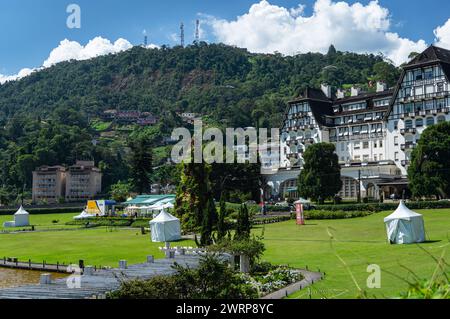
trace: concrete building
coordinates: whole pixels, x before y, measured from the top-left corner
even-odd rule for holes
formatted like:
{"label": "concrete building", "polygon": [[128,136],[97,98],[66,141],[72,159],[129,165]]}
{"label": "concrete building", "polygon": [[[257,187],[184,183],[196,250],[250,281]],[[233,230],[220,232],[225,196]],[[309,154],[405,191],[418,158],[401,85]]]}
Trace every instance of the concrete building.
{"label": "concrete building", "polygon": [[99,168],[95,167],[95,163],[92,161],[77,161],[75,165],[70,166],[67,171],[66,178],[66,186],[65,197],[66,201],[82,201],[91,199],[101,192],[102,186],[102,174]]}
{"label": "concrete building", "polygon": [[381,197],[386,198],[392,195],[401,196],[407,187],[407,171],[412,151],[425,128],[443,121],[450,121],[450,94],[449,90],[450,68],[450,51],[431,46],[403,67],[401,78],[394,89],[388,89],[384,83],[378,82],[374,92],[362,92],[358,87],[352,87],[348,95],[339,88],[334,96],[331,87],[325,84],[319,89],[307,88],[302,96],[289,103],[285,116],[281,133],[280,166],[278,173],[267,176],[269,196],[281,198],[288,196],[297,197],[297,179],[303,165],[303,154],[307,147],[315,143],[325,142],[334,143],[340,163],[343,187],[339,195],[343,198],[367,197],[377,199]]}
{"label": "concrete building", "polygon": [[32,198],[33,202],[37,203],[42,202],[53,203],[57,203],[59,199],[65,197],[66,169],[65,167],[61,166],[42,166],[33,171]]}

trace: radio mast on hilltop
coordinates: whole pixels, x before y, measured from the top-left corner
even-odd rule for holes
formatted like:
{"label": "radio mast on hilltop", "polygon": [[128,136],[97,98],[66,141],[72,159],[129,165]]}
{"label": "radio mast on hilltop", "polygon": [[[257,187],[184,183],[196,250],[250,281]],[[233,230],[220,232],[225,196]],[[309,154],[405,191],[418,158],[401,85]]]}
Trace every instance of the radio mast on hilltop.
{"label": "radio mast on hilltop", "polygon": [[195,37],[195,42],[198,43],[200,38],[200,34],[199,30],[200,26],[200,22],[197,18],[196,22]]}
{"label": "radio mast on hilltop", "polygon": [[147,47],[148,43],[148,36],[146,30],[143,31],[144,39],[144,46]]}
{"label": "radio mast on hilltop", "polygon": [[180,27],[180,34],[181,46],[184,47],[185,43],[184,29],[184,25],[183,22],[181,22]]}

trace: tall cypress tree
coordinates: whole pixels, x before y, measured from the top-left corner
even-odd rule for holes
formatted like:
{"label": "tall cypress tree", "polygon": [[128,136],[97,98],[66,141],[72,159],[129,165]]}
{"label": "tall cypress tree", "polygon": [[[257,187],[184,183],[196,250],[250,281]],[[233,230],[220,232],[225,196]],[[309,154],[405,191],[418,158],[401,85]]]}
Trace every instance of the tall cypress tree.
{"label": "tall cypress tree", "polygon": [[152,150],[151,145],[149,140],[144,137],[139,137],[135,140],[131,141],[129,145],[131,149],[131,178],[134,189],[140,194],[146,193],[150,192],[151,188],[152,158]]}
{"label": "tall cypress tree", "polygon": [[214,224],[216,223],[217,217],[217,213],[214,201],[212,197],[208,198],[208,202],[203,215],[203,221],[201,229],[201,233],[200,246],[204,247],[207,246],[211,245],[213,243],[212,236]]}
{"label": "tall cypress tree", "polygon": [[218,217],[217,224],[217,238],[219,241],[225,237],[227,232],[225,221],[226,213],[225,197],[225,193],[223,191],[220,200]]}
{"label": "tall cypress tree", "polygon": [[251,223],[249,214],[247,206],[244,204],[240,207],[236,224],[236,230],[234,239],[237,240],[242,240],[249,239],[250,237],[251,227]]}

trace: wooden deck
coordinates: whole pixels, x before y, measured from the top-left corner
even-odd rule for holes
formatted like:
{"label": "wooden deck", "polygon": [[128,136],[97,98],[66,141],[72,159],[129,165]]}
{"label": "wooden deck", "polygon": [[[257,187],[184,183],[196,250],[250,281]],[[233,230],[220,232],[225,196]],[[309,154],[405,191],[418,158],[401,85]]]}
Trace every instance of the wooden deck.
{"label": "wooden deck", "polygon": [[[195,254],[193,255],[176,255],[176,257],[171,259],[158,259],[151,263],[147,263],[131,265],[126,269],[103,269],[94,271],[92,275],[83,275],[79,276],[80,288],[69,288],[67,282],[67,278],[58,279],[49,284],[30,285],[12,288],[0,289],[0,299],[76,299],[99,298],[104,298],[105,294],[118,289],[122,280],[141,279],[149,279],[158,275],[169,275],[174,273],[175,271],[172,267],[175,262],[184,266],[197,267],[199,263],[199,256]],[[76,281],[71,280],[72,284]]]}
{"label": "wooden deck", "polygon": [[39,263],[32,262],[30,261],[26,262],[20,261],[15,262],[13,261],[8,261],[5,259],[0,259],[0,268],[7,268],[16,269],[31,270],[49,272],[66,273],[69,266],[62,264],[46,264],[45,262]]}

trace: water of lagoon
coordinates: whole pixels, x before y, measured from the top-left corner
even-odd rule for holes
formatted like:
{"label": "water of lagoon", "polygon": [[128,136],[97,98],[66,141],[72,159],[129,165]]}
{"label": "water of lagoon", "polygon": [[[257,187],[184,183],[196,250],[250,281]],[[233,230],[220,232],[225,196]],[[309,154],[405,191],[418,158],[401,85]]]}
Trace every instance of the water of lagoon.
{"label": "water of lagoon", "polygon": [[[0,268],[0,288],[7,288],[21,286],[31,284],[38,284],[40,281],[40,274],[41,274],[46,272],[13,269],[5,268]],[[55,273],[51,273],[52,280],[60,278],[68,277],[68,274]]]}

